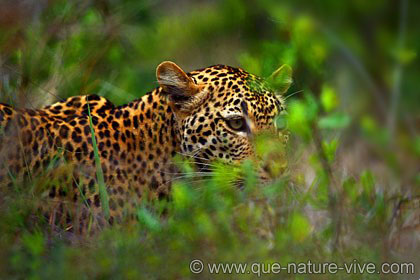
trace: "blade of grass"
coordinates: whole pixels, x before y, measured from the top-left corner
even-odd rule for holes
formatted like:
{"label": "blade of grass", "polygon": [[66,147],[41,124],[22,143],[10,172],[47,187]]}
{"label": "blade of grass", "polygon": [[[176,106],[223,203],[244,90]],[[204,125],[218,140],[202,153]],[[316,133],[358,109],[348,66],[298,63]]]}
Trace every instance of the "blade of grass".
{"label": "blade of grass", "polygon": [[96,141],[95,133],[92,120],[89,103],[88,97],[86,96],[87,105],[88,111],[89,123],[92,139],[92,146],[93,146],[95,162],[96,170],[97,181],[99,188],[100,199],[105,218],[108,220],[109,216],[109,200],[105,185],[103,171],[101,165],[98,149]]}
{"label": "blade of grass", "polygon": [[[388,115],[387,124],[389,132],[390,130],[391,139],[394,139],[394,135],[396,126],[399,101],[401,97],[401,86],[403,77],[403,67],[402,63],[400,59],[396,59],[395,64],[392,75],[392,82],[390,112]],[[408,4],[408,0],[400,1],[400,11],[399,28],[396,49],[400,52],[404,47],[405,43],[407,19]]]}

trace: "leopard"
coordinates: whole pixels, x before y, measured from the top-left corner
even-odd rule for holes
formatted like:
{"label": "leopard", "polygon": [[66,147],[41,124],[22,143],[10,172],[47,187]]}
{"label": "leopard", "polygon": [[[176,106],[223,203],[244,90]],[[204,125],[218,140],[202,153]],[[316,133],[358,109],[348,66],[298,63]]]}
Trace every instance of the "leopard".
{"label": "leopard", "polygon": [[39,109],[16,108],[0,102],[0,186],[5,191],[17,183],[41,185],[40,196],[47,202],[42,204],[44,216],[49,223],[82,233],[88,228],[100,228],[122,222],[126,216],[135,219],[135,210],[145,200],[164,199],[169,198],[177,168],[174,159],[178,156],[193,159],[195,166],[203,172],[211,172],[207,168],[211,162],[218,161],[234,165],[256,156],[252,137],[265,129],[273,129],[275,117],[286,113],[286,107],[283,95],[291,84],[291,67],[282,66],[266,79],[249,73],[242,69],[219,64],[187,72],[173,62],[163,61],[156,69],[158,87],[128,104],[117,106],[107,99],[97,95],[84,95],[74,96]]}

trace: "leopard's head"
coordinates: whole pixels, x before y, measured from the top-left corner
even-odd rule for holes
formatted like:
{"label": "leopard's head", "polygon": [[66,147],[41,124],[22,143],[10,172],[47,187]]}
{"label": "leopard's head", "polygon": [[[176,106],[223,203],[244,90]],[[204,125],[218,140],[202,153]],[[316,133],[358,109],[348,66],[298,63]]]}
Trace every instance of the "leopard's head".
{"label": "leopard's head", "polygon": [[255,153],[253,141],[254,136],[262,131],[274,129],[274,119],[280,114],[285,113],[285,102],[281,95],[286,92],[291,83],[291,68],[285,65],[276,70],[269,78],[264,79],[249,73],[240,68],[221,65],[217,65],[186,73],[173,62],[163,62],[157,68],[157,78],[163,93],[167,95],[173,112],[175,116],[181,140],[181,153],[194,157],[198,162],[220,160],[229,163],[239,163],[246,159],[254,157]]}

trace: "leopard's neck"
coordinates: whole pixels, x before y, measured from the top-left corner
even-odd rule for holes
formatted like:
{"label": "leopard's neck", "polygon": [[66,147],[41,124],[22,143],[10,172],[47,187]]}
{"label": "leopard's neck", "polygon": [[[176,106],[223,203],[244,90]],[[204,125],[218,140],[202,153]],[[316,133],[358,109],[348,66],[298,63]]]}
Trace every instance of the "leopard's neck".
{"label": "leopard's neck", "polygon": [[166,195],[169,191],[171,183],[173,179],[173,170],[172,157],[176,155],[180,150],[180,136],[175,117],[167,100],[160,92],[160,88],[158,88],[139,99],[115,109],[113,116],[118,121],[119,126],[116,130],[120,132],[119,143],[122,144],[119,155],[122,165],[127,173],[134,175],[130,180],[133,186],[138,186],[142,189],[147,189],[158,196]]}

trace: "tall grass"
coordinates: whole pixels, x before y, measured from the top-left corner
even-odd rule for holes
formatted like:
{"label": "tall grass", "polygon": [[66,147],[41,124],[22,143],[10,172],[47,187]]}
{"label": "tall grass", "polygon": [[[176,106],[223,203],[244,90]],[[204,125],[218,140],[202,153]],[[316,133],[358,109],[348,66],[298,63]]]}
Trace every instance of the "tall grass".
{"label": "tall grass", "polygon": [[94,127],[93,123],[89,104],[88,97],[86,97],[88,111],[90,130],[91,134],[92,144],[94,155],[96,171],[97,183],[98,184],[100,197],[101,205],[105,218],[108,220],[110,215],[109,204],[109,200],[104,178],[101,162],[98,149],[96,140]]}

